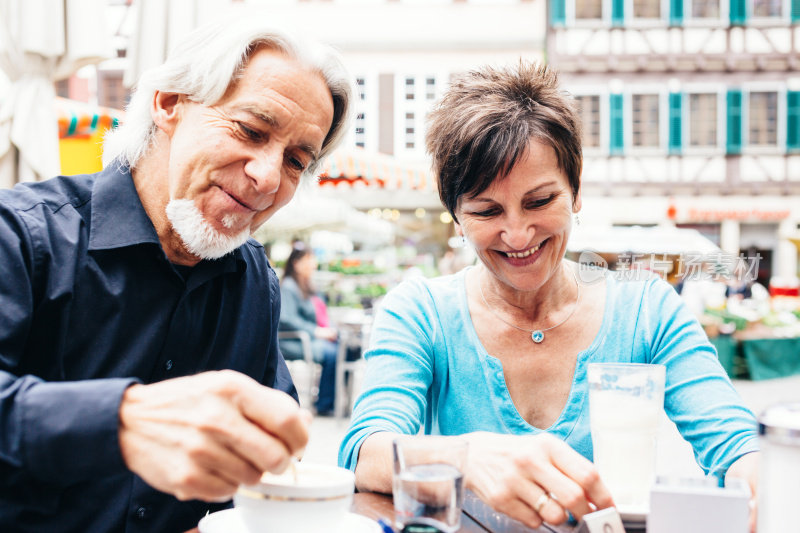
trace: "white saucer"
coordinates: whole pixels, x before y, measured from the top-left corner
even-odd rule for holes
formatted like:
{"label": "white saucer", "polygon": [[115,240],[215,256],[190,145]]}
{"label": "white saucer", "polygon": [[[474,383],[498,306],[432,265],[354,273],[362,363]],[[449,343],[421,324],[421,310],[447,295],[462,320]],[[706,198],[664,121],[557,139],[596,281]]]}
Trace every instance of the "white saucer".
{"label": "white saucer", "polygon": [[623,522],[631,524],[641,524],[646,522],[649,512],[649,508],[640,506],[627,506],[623,505],[621,506],[617,506],[617,510]]}
{"label": "white saucer", "polygon": [[[236,508],[232,508],[210,514],[199,521],[198,528],[201,533],[248,533],[242,521]],[[363,516],[353,513],[348,513],[344,521],[339,527],[337,531],[341,533],[381,533],[381,528],[378,523]]]}

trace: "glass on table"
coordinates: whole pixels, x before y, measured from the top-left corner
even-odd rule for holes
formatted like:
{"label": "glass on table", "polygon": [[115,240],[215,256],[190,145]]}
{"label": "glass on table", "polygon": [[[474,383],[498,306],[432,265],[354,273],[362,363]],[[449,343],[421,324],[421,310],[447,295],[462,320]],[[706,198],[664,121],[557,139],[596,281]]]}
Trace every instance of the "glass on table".
{"label": "glass on table", "polygon": [[618,508],[622,511],[647,512],[650,491],[656,477],[656,443],[660,416],[664,402],[665,367],[661,365],[626,363],[593,363],[588,365],[587,376],[589,387],[590,424],[594,454],[594,462],[603,481],[610,491]]}
{"label": "glass on table", "polygon": [[467,442],[452,437],[428,436],[400,436],[393,441],[393,497],[396,525],[399,530],[410,531],[440,531],[446,533],[458,532],[463,502],[463,469],[467,454]]}

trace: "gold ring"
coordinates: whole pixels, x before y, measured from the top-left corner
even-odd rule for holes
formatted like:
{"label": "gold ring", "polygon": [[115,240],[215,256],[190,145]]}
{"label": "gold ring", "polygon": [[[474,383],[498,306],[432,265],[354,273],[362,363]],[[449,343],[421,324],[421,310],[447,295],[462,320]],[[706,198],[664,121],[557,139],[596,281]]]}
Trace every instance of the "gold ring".
{"label": "gold ring", "polygon": [[547,502],[551,499],[550,495],[545,491],[536,501],[533,506],[533,508],[537,514],[541,514],[541,510]]}

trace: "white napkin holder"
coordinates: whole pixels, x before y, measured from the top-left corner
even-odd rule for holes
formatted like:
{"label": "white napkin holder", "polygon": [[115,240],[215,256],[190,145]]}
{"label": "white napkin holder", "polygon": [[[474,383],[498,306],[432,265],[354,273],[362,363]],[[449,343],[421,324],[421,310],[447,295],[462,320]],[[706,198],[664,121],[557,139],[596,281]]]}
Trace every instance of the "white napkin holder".
{"label": "white napkin holder", "polygon": [[647,533],[749,533],[749,502],[751,495],[749,487],[742,479],[732,479],[727,482],[725,487],[719,487],[716,478],[666,478],[660,477],[651,490],[649,515],[647,521]]}

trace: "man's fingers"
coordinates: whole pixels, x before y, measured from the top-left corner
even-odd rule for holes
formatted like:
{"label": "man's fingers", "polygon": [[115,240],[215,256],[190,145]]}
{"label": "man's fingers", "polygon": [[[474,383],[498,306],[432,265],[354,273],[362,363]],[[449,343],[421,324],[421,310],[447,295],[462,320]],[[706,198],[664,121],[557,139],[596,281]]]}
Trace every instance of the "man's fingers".
{"label": "man's fingers", "polygon": [[288,466],[292,454],[283,441],[268,433],[248,419],[236,413],[232,413],[230,420],[215,438],[231,453],[237,455],[240,459],[243,465],[234,465],[238,474],[243,476],[238,481],[252,483],[258,480],[251,480],[251,473],[246,470],[245,465],[250,467],[254,472],[258,472],[258,478],[262,472],[280,472]]}
{"label": "man's fingers", "polygon": [[252,484],[258,482],[264,470],[257,464],[244,455],[241,450],[235,449],[223,443],[213,441],[207,443],[202,451],[194,453],[192,459],[199,467],[214,473],[219,477],[231,484],[237,486],[241,484]]}
{"label": "man's fingers", "polygon": [[243,415],[255,425],[276,439],[280,440],[291,455],[297,453],[305,447],[308,441],[310,420],[305,411],[300,408],[293,398],[283,392],[261,386],[253,380],[250,385],[237,396],[237,403]]}
{"label": "man's fingers", "polygon": [[232,484],[215,473],[207,473],[192,480],[192,483],[179,487],[175,494],[178,499],[183,501],[195,499],[210,502],[223,502],[229,500],[237,490],[239,484]]}

